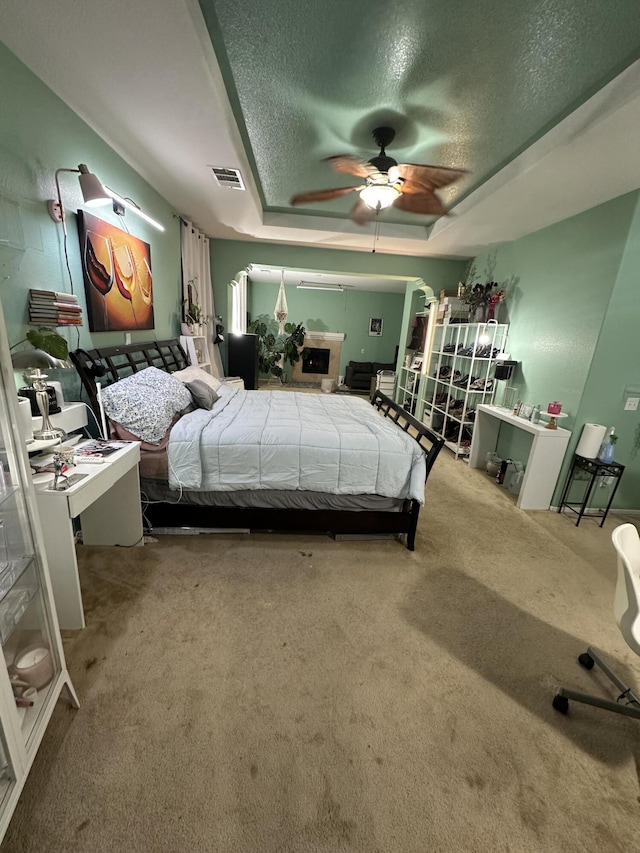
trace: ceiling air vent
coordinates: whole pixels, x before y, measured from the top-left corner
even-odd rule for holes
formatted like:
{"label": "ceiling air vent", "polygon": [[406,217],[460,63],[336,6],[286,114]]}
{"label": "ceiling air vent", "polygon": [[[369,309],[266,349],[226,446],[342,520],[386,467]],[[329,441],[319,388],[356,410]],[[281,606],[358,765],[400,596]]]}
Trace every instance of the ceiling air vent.
{"label": "ceiling air vent", "polygon": [[218,186],[238,190],[244,190],[245,186],[239,170],[231,168],[219,167],[211,166],[213,174]]}

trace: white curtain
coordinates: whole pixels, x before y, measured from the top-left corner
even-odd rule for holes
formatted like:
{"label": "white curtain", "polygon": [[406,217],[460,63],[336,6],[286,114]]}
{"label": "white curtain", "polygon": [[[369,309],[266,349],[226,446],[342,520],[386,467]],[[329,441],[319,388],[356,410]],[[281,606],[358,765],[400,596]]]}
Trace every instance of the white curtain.
{"label": "white curtain", "polygon": [[231,282],[232,294],[232,306],[231,333],[236,334],[245,334],[247,330],[247,285],[248,275],[245,269],[236,275],[235,279]]}
{"label": "white curtain", "polygon": [[209,238],[194,227],[192,223],[181,221],[182,286],[183,290],[183,304],[188,298],[188,290],[190,284],[196,302],[200,305],[203,315],[209,317],[209,322],[205,325],[204,330],[212,371],[215,376],[222,378],[224,373],[218,346],[213,345],[213,340],[215,336],[215,312],[211,280],[209,246]]}

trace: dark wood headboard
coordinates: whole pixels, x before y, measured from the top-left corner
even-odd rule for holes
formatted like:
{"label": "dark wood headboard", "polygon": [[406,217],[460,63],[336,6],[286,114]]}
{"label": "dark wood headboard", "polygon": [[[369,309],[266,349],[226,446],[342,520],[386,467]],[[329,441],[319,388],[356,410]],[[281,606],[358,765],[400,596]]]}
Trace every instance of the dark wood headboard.
{"label": "dark wood headboard", "polygon": [[[152,341],[97,348],[89,350],[80,349],[70,352],[69,357],[76,368],[95,414],[100,417],[97,395],[96,380],[104,386],[111,384],[129,375],[151,366],[170,373],[187,367],[190,362],[178,339],[171,339],[162,341]],[[99,369],[104,367],[104,373]]]}

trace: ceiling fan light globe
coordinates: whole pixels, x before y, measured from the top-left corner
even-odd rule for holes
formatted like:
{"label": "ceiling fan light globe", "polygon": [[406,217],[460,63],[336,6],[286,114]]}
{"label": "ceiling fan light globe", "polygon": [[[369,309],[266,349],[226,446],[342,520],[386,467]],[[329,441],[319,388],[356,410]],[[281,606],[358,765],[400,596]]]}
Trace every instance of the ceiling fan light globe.
{"label": "ceiling fan light globe", "polygon": [[370,208],[374,210],[379,210],[384,209],[392,205],[395,200],[399,197],[400,191],[396,186],[386,183],[381,184],[375,183],[371,183],[364,188],[360,193],[360,197],[365,204]]}

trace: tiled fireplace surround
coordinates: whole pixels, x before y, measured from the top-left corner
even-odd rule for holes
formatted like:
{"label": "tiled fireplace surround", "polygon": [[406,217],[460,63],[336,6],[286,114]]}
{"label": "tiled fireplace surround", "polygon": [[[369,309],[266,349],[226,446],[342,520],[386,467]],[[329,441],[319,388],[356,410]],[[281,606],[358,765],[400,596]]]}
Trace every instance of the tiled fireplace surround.
{"label": "tiled fireplace surround", "polygon": [[329,369],[327,374],[302,373],[302,360],[292,366],[291,381],[303,383],[319,383],[324,379],[333,379],[337,384],[340,366],[341,345],[346,335],[342,333],[306,331],[303,346],[313,348],[324,348],[330,350]]}

